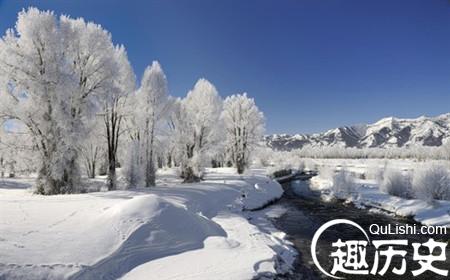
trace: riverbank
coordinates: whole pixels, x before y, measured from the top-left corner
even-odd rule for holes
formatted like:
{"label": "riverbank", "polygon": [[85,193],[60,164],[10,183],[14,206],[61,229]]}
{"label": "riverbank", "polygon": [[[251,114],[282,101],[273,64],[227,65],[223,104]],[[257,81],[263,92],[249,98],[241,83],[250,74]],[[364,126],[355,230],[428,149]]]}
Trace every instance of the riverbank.
{"label": "riverbank", "polygon": [[[385,193],[380,190],[379,186],[375,180],[365,179],[356,179],[353,192],[347,193],[341,193],[337,194],[338,198],[343,199],[354,204],[359,207],[366,207],[375,208],[402,217],[409,217],[420,223],[425,225],[450,227],[450,201],[435,201],[431,203],[418,199],[408,199],[402,198]],[[333,180],[322,176],[318,176],[311,179],[311,189],[329,193],[333,186]]]}
{"label": "riverbank", "polygon": [[256,209],[282,196],[283,190],[280,185],[264,175],[264,170],[253,170],[244,176],[236,175],[232,169],[209,169],[203,182],[195,184],[181,184],[172,171],[160,173],[158,187],[150,189],[142,189],[72,195],[44,196],[33,195],[28,189],[30,182],[20,182],[20,179],[0,181],[0,279],[116,279],[147,279],[150,274],[160,279],[249,279],[260,276],[271,276],[289,271],[296,254],[283,233],[275,229],[262,213],[245,211],[244,209]]}

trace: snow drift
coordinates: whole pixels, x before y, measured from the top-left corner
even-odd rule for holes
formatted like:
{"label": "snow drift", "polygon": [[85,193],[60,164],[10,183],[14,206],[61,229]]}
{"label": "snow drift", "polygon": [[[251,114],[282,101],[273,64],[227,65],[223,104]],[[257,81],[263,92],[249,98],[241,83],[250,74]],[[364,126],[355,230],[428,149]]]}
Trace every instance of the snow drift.
{"label": "snow drift", "polygon": [[[276,255],[295,256],[295,252],[281,233],[264,231],[249,222],[243,209],[258,208],[282,195],[282,187],[265,176],[256,174],[240,176],[231,173],[228,168],[217,171],[209,171],[204,182],[193,184],[168,183],[164,186],[148,189],[44,197],[33,194],[25,189],[9,188],[0,188],[0,279],[115,279],[122,276],[126,279],[146,279],[151,275],[163,280],[175,275],[186,275],[192,278],[215,279],[243,279],[266,273],[275,274],[282,265]],[[286,257],[284,266],[289,266],[293,258]],[[9,186],[15,182],[10,180],[5,186]]]}

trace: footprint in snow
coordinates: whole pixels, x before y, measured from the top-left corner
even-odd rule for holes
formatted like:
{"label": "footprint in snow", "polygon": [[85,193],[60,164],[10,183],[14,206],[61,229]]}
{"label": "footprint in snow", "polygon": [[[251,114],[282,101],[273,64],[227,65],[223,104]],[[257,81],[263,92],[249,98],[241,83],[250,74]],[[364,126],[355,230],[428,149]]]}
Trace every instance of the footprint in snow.
{"label": "footprint in snow", "polygon": [[238,247],[242,244],[236,240],[228,238],[224,238],[219,240],[221,241],[216,243],[215,242],[214,247],[221,249],[233,249]]}
{"label": "footprint in snow", "polygon": [[239,247],[242,244],[236,240],[227,238],[226,241],[226,242],[231,250],[232,249]]}

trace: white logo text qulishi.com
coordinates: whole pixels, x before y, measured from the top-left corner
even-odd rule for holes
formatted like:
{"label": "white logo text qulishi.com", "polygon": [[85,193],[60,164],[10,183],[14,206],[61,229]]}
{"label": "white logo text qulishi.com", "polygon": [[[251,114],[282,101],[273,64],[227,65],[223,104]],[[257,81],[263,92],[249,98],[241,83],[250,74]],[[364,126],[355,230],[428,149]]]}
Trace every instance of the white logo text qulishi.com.
{"label": "white logo text qulishi.com", "polygon": [[410,224],[402,225],[397,224],[393,225],[390,224],[386,225],[371,224],[369,227],[369,232],[373,235],[414,235],[418,234],[425,235],[431,235],[436,234],[443,235],[447,234],[447,228],[444,226],[431,226],[419,225],[415,224],[411,225]]}

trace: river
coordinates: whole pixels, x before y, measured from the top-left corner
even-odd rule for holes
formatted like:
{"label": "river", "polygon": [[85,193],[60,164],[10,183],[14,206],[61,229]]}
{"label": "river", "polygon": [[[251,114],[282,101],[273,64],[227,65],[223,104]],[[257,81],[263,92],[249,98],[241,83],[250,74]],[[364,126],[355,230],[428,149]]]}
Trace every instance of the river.
{"label": "river", "polygon": [[[410,235],[370,235],[369,230],[370,225],[375,223],[379,225],[414,225],[414,220],[396,217],[368,209],[361,209],[349,204],[338,201],[325,202],[320,199],[320,194],[309,189],[309,181],[292,181],[283,184],[285,195],[276,203],[276,207],[282,207],[286,209],[285,213],[274,220],[275,226],[286,233],[300,254],[295,266],[294,274],[288,279],[330,279],[318,270],[312,260],[311,253],[311,241],[317,229],[326,222],[335,219],[349,219],[360,225],[369,235],[370,240],[391,239],[408,239],[408,246],[400,247],[396,246],[392,248],[407,250],[406,261],[406,271],[402,276],[391,273],[394,267],[401,268],[402,258],[395,255],[388,270],[383,276],[377,275],[363,276],[359,275],[335,274],[350,279],[449,279],[429,271],[415,277],[414,278],[411,271],[421,268],[418,262],[413,260],[413,242],[424,243],[432,236],[436,241],[445,242],[450,241],[450,235]],[[326,272],[330,272],[333,265],[333,259],[328,255],[337,249],[330,246],[339,238],[343,241],[350,240],[365,240],[364,235],[354,227],[343,225],[336,225],[325,231],[319,240],[316,250],[319,262]],[[447,245],[446,253],[447,261],[434,261],[433,266],[442,269],[450,270],[450,249]],[[372,246],[368,245],[366,255],[366,260],[370,271],[373,267],[375,251]],[[381,256],[379,260],[378,271],[382,269],[385,263],[385,257]],[[427,254],[428,250],[423,247],[418,251],[422,254]],[[436,249],[434,253],[438,255],[440,249]]]}

